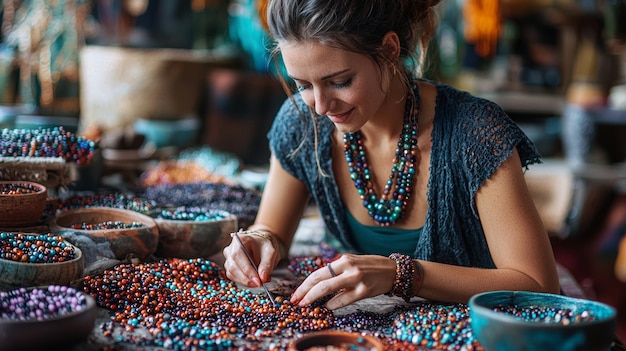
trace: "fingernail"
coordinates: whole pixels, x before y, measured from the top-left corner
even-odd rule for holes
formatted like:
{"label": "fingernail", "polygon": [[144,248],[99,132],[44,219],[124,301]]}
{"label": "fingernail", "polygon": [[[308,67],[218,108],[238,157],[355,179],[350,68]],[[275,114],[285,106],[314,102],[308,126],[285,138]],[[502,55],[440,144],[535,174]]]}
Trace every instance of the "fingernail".
{"label": "fingernail", "polygon": [[256,277],[252,278],[253,283],[258,287],[262,286],[262,284],[260,280]]}

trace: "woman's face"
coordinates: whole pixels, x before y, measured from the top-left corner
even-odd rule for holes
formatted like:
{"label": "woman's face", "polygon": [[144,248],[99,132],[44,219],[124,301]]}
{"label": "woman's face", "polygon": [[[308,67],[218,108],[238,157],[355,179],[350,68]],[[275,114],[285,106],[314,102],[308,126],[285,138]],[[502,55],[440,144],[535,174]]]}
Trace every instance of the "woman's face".
{"label": "woman's face", "polygon": [[293,79],[305,103],[314,109],[317,114],[328,117],[342,133],[353,132],[358,130],[371,119],[378,115],[386,100],[386,96],[389,89],[389,78],[382,80],[380,68],[375,62],[365,55],[323,45],[313,41],[287,42],[279,43],[285,66],[289,76]]}

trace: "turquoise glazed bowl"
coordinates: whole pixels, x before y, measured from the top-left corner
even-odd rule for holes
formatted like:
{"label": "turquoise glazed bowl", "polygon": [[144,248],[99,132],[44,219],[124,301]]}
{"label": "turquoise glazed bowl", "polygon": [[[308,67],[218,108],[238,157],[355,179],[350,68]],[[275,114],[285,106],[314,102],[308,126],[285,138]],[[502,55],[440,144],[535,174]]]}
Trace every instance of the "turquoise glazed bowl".
{"label": "turquoise glazed bowl", "polygon": [[[552,294],[515,291],[494,291],[474,295],[469,301],[469,312],[471,327],[476,338],[487,351],[529,351],[560,350],[608,351],[615,338],[616,320],[616,311],[613,307],[598,302]],[[543,315],[545,319],[541,320],[532,313]],[[521,311],[526,311],[523,316]]]}

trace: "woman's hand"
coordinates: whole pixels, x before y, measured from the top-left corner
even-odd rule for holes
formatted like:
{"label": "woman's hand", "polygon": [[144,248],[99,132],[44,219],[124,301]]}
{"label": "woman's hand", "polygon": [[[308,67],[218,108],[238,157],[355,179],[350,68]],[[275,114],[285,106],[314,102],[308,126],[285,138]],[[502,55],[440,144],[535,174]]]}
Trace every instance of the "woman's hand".
{"label": "woman's hand", "polygon": [[258,273],[254,270],[238,240],[233,240],[223,251],[225,259],[224,266],[225,271],[228,278],[236,283],[242,284],[249,287],[260,287],[263,282],[269,282],[271,279],[271,273],[281,258],[279,244],[272,234],[262,231],[249,231],[238,233],[242,243],[246,248],[252,259],[258,268]]}
{"label": "woman's hand", "polygon": [[301,306],[307,306],[322,298],[336,292],[334,296],[326,302],[326,307],[330,309],[337,309],[362,299],[386,293],[391,290],[395,278],[396,264],[393,260],[385,256],[344,254],[328,266],[323,267],[310,274],[292,294],[290,301]]}

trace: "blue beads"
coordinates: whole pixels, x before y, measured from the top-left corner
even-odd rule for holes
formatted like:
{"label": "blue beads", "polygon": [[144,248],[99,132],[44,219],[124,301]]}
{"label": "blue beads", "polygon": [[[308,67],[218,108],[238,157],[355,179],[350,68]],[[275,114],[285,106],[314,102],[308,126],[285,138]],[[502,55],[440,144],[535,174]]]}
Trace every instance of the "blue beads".
{"label": "blue beads", "polygon": [[162,209],[157,218],[167,220],[196,221],[216,221],[226,219],[230,214],[224,211],[215,210],[194,206],[181,206],[174,209]]}

